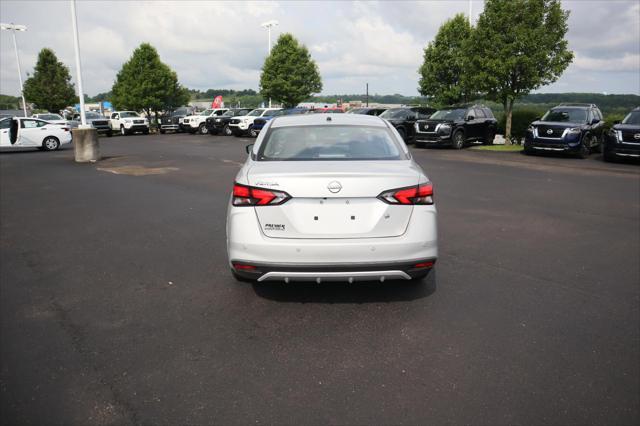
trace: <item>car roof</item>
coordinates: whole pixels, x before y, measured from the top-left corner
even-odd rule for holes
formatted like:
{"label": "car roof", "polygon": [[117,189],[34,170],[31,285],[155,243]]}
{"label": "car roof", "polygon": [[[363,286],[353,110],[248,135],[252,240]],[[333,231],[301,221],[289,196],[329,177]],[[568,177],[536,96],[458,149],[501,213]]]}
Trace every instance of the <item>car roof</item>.
{"label": "car roof", "polygon": [[272,120],[272,128],[292,126],[323,125],[343,125],[387,127],[386,121],[376,116],[353,114],[331,114],[319,113],[317,114],[311,114],[295,115],[281,116],[277,117]]}

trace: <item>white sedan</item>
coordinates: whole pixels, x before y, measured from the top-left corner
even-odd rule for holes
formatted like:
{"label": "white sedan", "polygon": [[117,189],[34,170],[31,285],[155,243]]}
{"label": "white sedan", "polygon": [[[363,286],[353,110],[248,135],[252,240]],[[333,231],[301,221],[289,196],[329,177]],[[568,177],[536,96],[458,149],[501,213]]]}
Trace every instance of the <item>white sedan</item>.
{"label": "white sedan", "polygon": [[56,150],[62,145],[71,143],[72,139],[72,135],[69,127],[65,127],[42,120],[31,118],[15,117],[0,119],[0,147],[4,148],[9,147],[32,147],[49,151]]}
{"label": "white sedan", "polygon": [[276,281],[347,281],[400,279],[405,280],[418,280],[425,277],[434,266],[438,255],[436,216],[432,184],[419,165],[414,162],[404,142],[393,126],[379,117],[353,114],[314,114],[277,117],[269,121],[250,150],[250,155],[236,177],[227,216],[227,251],[232,272],[239,280]]}

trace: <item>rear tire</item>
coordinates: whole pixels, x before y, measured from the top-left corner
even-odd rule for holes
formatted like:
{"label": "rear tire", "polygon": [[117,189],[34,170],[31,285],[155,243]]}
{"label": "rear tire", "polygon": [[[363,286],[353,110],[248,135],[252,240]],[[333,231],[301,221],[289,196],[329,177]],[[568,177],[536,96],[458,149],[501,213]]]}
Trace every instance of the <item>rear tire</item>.
{"label": "rear tire", "polygon": [[223,128],[223,135],[227,136],[231,136],[233,132],[232,132],[231,128],[227,125],[226,124]]}
{"label": "rear tire", "polygon": [[112,134],[112,130],[108,130],[106,133],[107,138],[108,137],[112,137],[113,133]]}
{"label": "rear tire", "polygon": [[160,134],[165,134],[166,132],[166,130],[161,129],[159,130]]}
{"label": "rear tire", "polygon": [[459,150],[463,148],[464,146],[465,139],[464,134],[461,130],[457,130],[454,134],[452,138],[452,147],[455,149]]}
{"label": "rear tire", "polygon": [[249,136],[253,138],[255,138],[257,137],[259,132],[257,132],[252,126],[249,130]]}
{"label": "rear tire", "polygon": [[396,128],[397,131],[400,135],[402,139],[406,144],[406,133],[404,129],[400,128]]}
{"label": "rear tire", "polygon": [[200,124],[198,128],[198,133],[202,135],[204,135],[208,133],[208,130],[205,124],[203,123],[204,124]]}
{"label": "rear tire", "polygon": [[150,132],[151,131],[147,128],[148,129],[143,130],[143,132],[141,132],[145,135],[148,135]]}
{"label": "rear tire", "polygon": [[483,145],[493,145],[495,137],[495,131],[491,129],[488,129],[485,137],[483,143]]}
{"label": "rear tire", "polygon": [[590,153],[590,149],[588,144],[591,142],[591,137],[589,136],[584,138],[580,145],[579,150],[580,151],[576,154],[578,158],[582,159],[586,159],[589,157]]}
{"label": "rear tire", "polygon": [[60,144],[59,139],[53,136],[47,136],[43,141],[42,145],[42,149],[46,151],[52,151],[57,150],[60,146]]}

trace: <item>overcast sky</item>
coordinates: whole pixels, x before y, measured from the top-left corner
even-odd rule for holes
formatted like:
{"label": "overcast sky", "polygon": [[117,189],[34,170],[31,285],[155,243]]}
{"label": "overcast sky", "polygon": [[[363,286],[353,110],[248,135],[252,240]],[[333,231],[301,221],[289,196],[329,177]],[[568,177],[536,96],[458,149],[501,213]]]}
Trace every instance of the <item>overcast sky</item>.
{"label": "overcast sky", "polygon": [[[422,60],[422,49],[434,36],[440,24],[457,13],[468,13],[468,0],[450,1],[394,2],[263,2],[149,1],[79,1],[77,5],[85,92],[91,95],[110,90],[117,72],[136,46],[147,41],[158,49],[161,59],[177,71],[181,83],[190,88],[258,89],[259,72],[267,52],[267,33],[259,23],[276,18],[280,24],[273,33],[274,43],[279,32],[290,32],[309,48],[320,69],[326,94],[349,93],[364,93],[365,82],[369,82],[371,93],[417,95],[417,70]],[[562,5],[571,11],[568,36],[569,46],[575,53],[574,62],[557,82],[539,90],[543,92],[596,92],[640,94],[640,0],[617,1],[565,0]],[[68,1],[1,0],[0,5],[0,21],[28,25],[28,32],[17,34],[23,73],[32,72],[39,50],[44,47],[52,48],[75,76],[70,10]],[[2,30],[0,49],[0,93],[17,95],[19,91],[15,58],[10,33]],[[483,6],[483,0],[473,0],[473,14],[476,18]]]}

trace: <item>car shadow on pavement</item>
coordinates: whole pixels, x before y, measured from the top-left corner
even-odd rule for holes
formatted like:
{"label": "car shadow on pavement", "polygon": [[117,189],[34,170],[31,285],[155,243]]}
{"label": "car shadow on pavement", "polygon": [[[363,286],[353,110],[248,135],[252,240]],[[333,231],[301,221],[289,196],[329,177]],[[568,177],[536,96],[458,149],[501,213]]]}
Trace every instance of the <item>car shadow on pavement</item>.
{"label": "car shadow on pavement", "polygon": [[302,282],[285,284],[286,283],[256,283],[252,284],[254,290],[257,295],[266,299],[281,302],[308,303],[369,303],[410,301],[428,297],[436,291],[437,287],[436,271],[434,269],[425,280],[416,282],[410,281],[363,282],[350,284],[341,282],[332,282],[319,284]]}

